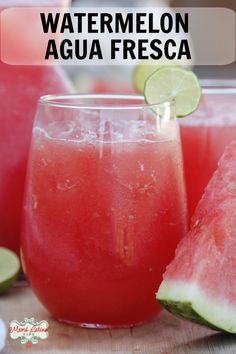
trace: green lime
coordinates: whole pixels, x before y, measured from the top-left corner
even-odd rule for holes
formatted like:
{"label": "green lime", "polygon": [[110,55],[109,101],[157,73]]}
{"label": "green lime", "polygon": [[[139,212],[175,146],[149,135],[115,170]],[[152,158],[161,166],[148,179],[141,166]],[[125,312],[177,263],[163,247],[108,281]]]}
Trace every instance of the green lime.
{"label": "green lime", "polygon": [[165,59],[167,58],[163,58],[163,59],[158,60],[158,62],[152,59],[146,60],[142,60],[135,68],[133,74],[133,81],[135,89],[138,92],[143,93],[144,89],[145,83],[148,77],[160,68],[167,66],[175,66],[179,67],[177,63],[174,62],[176,61]]}
{"label": "green lime", "polygon": [[176,66],[170,67],[163,67],[157,70],[147,79],[145,84],[144,93],[145,99],[148,104],[157,104],[162,103],[166,101],[175,100],[176,108],[176,117],[182,117],[187,116],[196,110],[199,104],[201,96],[201,89],[199,81],[196,75],[192,72]]}
{"label": "green lime", "polygon": [[20,263],[19,259],[17,255],[11,251],[5,248],[0,247],[0,293],[2,293],[9,289],[9,288],[18,275],[20,268]]}

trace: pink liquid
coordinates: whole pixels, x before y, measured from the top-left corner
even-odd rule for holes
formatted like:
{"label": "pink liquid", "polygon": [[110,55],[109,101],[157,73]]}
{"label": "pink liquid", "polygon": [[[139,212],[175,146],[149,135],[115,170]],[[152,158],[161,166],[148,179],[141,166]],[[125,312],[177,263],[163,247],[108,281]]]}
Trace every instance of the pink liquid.
{"label": "pink liquid", "polygon": [[155,298],[155,293],[161,281],[163,272],[166,266],[173,257],[175,248],[186,230],[185,207],[181,153],[178,141],[164,136],[158,141],[145,140],[130,141],[100,142],[93,138],[86,137],[82,140],[67,140],[57,137],[53,137],[35,127],[29,164],[28,187],[25,203],[22,244],[23,256],[26,272],[31,285],[38,297],[48,310],[58,319],[79,324],[97,324],[101,326],[125,326],[143,322],[152,318],[159,312],[160,308]]}
{"label": "pink liquid", "polygon": [[191,217],[212,175],[217,167],[218,161],[225,149],[226,145],[236,138],[236,94],[205,94],[202,99],[200,109],[194,113],[192,117],[187,117],[180,121],[181,127],[181,133],[185,170],[185,174],[187,193],[189,212],[189,216]]}
{"label": "pink liquid", "polygon": [[[11,66],[0,62],[0,157],[0,246],[5,246],[17,252],[19,251],[19,242],[20,224],[23,194],[25,179],[27,155],[28,155],[32,126],[38,99],[41,95],[52,93],[57,93],[70,92],[72,89],[66,76],[61,69],[52,67],[26,66]],[[6,1],[0,2],[0,4],[7,5]],[[27,0],[24,4],[30,4]],[[13,1],[10,6],[14,6]]]}

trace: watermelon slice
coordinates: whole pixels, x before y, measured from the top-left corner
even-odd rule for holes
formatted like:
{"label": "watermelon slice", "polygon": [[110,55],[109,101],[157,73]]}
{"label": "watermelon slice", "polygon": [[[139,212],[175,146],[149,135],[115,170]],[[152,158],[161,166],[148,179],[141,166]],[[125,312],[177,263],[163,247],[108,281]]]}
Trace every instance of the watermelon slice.
{"label": "watermelon slice", "polygon": [[232,333],[236,333],[236,140],[226,148],[225,152],[220,160],[218,168],[210,181],[193,217],[191,229],[187,236],[182,240],[177,248],[175,258],[167,268],[157,294],[158,302],[171,312],[192,321],[209,327],[213,329]]}

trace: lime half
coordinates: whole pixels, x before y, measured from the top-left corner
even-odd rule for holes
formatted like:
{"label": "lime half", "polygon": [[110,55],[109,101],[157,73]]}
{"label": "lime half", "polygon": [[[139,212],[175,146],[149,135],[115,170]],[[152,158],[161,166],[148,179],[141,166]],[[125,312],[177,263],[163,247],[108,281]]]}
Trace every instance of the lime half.
{"label": "lime half", "polygon": [[0,293],[6,292],[16,278],[19,272],[20,268],[20,264],[19,259],[16,254],[9,250],[5,248],[0,247]]}
{"label": "lime half", "polygon": [[176,108],[176,117],[183,117],[188,115],[195,111],[198,107],[200,101],[201,95],[201,89],[199,81],[196,75],[191,71],[186,70],[182,68],[173,66],[174,67],[163,67],[157,70],[147,79],[145,84],[144,93],[145,99],[148,104],[157,104],[162,103],[166,101],[175,100]]}

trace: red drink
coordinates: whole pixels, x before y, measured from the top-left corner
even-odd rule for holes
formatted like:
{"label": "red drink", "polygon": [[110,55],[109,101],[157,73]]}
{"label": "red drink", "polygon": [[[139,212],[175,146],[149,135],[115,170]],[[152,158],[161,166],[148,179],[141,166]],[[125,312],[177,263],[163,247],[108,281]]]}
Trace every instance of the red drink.
{"label": "red drink", "polygon": [[[57,319],[86,326],[126,326],[136,324],[153,318],[160,310],[155,298],[155,292],[162,279],[162,274],[166,266],[173,257],[175,248],[186,229],[186,212],[181,152],[176,121],[169,121],[157,132],[158,120],[153,112],[143,108],[126,108],[120,104],[128,104],[130,100],[120,102],[108,99],[106,109],[98,108],[76,108],[51,107],[44,102],[39,109],[39,118],[34,128],[27,180],[28,187],[25,201],[22,246],[25,269],[32,288],[45,306]],[[55,113],[55,118],[60,117],[60,121],[50,121]],[[73,121],[64,119],[67,114]],[[60,101],[69,104],[69,99]],[[87,107],[93,101],[88,100]],[[111,107],[118,104],[118,109]]]}
{"label": "red drink", "polygon": [[[32,125],[38,99],[43,94],[58,92],[71,92],[72,89],[65,74],[59,68],[47,67],[12,66],[0,62],[0,122],[0,159],[1,163],[0,174],[0,246],[4,246],[18,252],[19,246],[20,221],[26,169],[26,164],[31,136]],[[40,2],[35,5],[59,5],[63,1],[44,1]],[[7,7],[7,1],[0,1],[0,10]],[[15,5],[30,5],[29,1],[21,1],[20,3],[16,1]],[[14,34],[17,42],[17,33]],[[14,6],[13,1],[10,6]]]}
{"label": "red drink", "polygon": [[[212,175],[216,169],[218,161],[223,153],[225,148],[236,136],[236,88],[229,89],[229,83],[227,87],[223,87],[219,88],[215,87],[203,89],[203,95],[199,109],[191,116],[180,120],[181,128],[181,133],[185,170],[185,174],[189,212],[189,216],[191,217],[197,204],[201,197]],[[217,81],[212,83],[216,86]]]}

